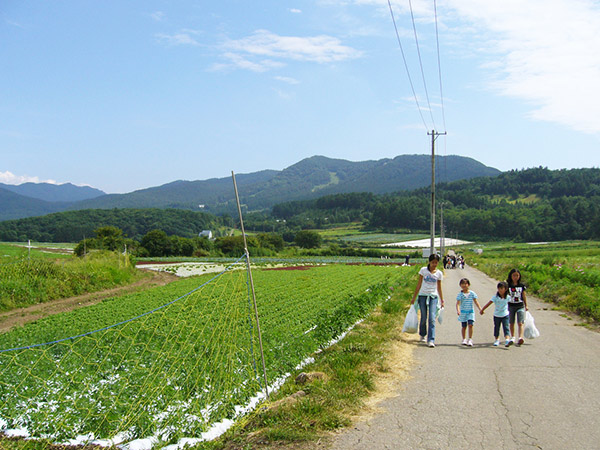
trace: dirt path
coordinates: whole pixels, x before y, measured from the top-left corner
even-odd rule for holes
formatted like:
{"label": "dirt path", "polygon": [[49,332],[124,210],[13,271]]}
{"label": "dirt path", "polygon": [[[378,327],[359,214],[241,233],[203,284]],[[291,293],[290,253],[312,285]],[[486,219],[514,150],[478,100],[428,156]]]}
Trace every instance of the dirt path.
{"label": "dirt path", "polygon": [[331,450],[429,449],[482,448],[519,449],[600,448],[600,428],[596,425],[600,410],[600,334],[580,326],[557,311],[550,310],[550,305],[530,297],[529,306],[542,336],[519,347],[493,347],[493,322],[491,309],[483,316],[477,316],[473,348],[461,346],[460,325],[456,318],[455,303],[459,279],[464,276],[469,278],[483,305],[495,294],[496,281],[471,268],[448,270],[443,284],[447,304],[444,323],[437,326],[436,348],[432,349],[419,344],[413,334],[415,365],[411,372],[412,377],[408,382],[398,383],[397,395],[378,404],[385,411],[359,423],[335,437]]}
{"label": "dirt path", "polygon": [[6,312],[0,313],[0,333],[5,332],[16,326],[21,326],[29,322],[37,320],[51,315],[76,309],[98,303],[107,298],[147,289],[152,287],[165,285],[179,278],[167,272],[160,272],[149,270],[141,269],[149,275],[131,284],[105,290],[57,300],[50,302],[33,305],[25,308],[20,308]]}

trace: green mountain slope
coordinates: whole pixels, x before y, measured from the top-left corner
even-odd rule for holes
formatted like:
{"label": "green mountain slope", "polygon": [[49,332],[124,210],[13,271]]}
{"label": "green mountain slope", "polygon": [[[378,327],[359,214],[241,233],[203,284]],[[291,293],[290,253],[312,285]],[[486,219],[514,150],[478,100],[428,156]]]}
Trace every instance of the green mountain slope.
{"label": "green mountain slope", "polygon": [[[402,155],[395,158],[356,162],[319,156],[307,158],[281,171],[265,170],[253,173],[236,175],[240,198],[246,209],[251,211],[268,209],[281,202],[316,198],[328,194],[358,192],[370,192],[380,194],[413,189],[429,185],[431,178],[431,158],[427,155]],[[4,203],[0,197],[0,220],[33,216],[66,210],[127,208],[168,208],[198,210],[214,213],[235,213],[237,209],[231,176],[198,181],[178,181],[129,193],[104,195],[82,201],[67,203],[36,203],[22,198],[23,209],[19,210],[19,201],[13,199],[9,214],[5,212]],[[501,171],[486,166],[472,159],[458,156],[437,156],[436,160],[438,181],[449,181],[484,176],[497,176]]]}

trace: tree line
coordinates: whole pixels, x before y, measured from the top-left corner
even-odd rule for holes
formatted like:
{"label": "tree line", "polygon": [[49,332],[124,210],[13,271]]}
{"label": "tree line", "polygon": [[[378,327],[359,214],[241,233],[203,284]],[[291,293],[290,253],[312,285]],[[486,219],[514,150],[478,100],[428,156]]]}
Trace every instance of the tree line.
{"label": "tree line", "polygon": [[[483,240],[504,239],[519,241],[546,240],[593,239],[600,238],[600,169],[551,170],[540,167],[531,169],[507,171],[495,177],[484,177],[439,184],[436,188],[438,215],[440,210],[439,203],[443,203],[445,230],[454,230],[466,238]],[[414,191],[380,195],[368,193],[338,194],[311,200],[281,203],[273,208],[272,215],[277,220],[284,220],[291,226],[323,226],[327,224],[349,221],[361,221],[366,228],[391,231],[401,229],[428,231],[430,220],[430,189],[422,188]]]}
{"label": "tree line", "polygon": [[[600,238],[600,169],[585,169],[555,170],[539,167],[530,169],[506,171],[495,177],[483,177],[438,184],[436,188],[436,198],[443,206],[445,228],[471,240],[505,239],[519,241],[538,241]],[[210,252],[228,253],[232,247],[239,249],[239,243],[233,244],[234,239],[224,239],[239,222],[230,216],[174,209],[111,209],[75,211],[51,214],[46,216],[0,222],[0,241],[79,242],[95,235],[95,230],[107,226],[117,227],[126,238],[139,243],[151,232],[164,232],[154,240],[162,241],[163,253],[172,254],[176,249],[180,254]],[[354,193],[327,195],[316,199],[286,202],[275,205],[272,210],[246,213],[244,218],[246,229],[254,234],[268,233],[279,237],[284,243],[297,245],[296,238],[299,232],[326,228],[335,224],[359,222],[368,230],[394,231],[408,230],[428,232],[430,222],[430,193],[428,187],[417,190],[390,194]],[[211,246],[197,237],[202,230],[210,230],[217,239]],[[272,251],[270,243],[260,241],[248,243],[265,252]],[[439,225],[441,217],[435,218]]]}

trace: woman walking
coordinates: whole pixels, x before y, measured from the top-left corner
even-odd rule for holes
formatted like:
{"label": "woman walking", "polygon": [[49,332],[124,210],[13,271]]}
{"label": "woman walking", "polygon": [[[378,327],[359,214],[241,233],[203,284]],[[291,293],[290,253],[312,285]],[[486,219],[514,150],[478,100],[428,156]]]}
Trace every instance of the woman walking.
{"label": "woman walking", "polygon": [[414,304],[418,297],[420,313],[420,318],[419,333],[421,342],[427,342],[429,347],[435,347],[435,323],[438,307],[438,299],[440,302],[440,306],[444,308],[444,302],[441,283],[443,278],[443,273],[437,269],[440,258],[436,253],[429,256],[428,265],[420,269],[418,282],[411,303]]}

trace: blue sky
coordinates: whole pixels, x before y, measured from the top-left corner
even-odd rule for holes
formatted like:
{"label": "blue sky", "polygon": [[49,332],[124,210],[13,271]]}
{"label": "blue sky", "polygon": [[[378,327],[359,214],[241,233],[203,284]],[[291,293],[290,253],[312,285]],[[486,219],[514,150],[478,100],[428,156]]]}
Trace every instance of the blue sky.
{"label": "blue sky", "polygon": [[600,166],[600,6],[598,2],[575,0],[437,0],[436,5],[441,64],[438,68],[434,0],[391,0],[408,72],[402,58],[387,0],[243,1],[180,1],[0,0],[0,182],[18,184],[28,181],[90,185],[109,193],[127,192],[179,180],[198,180],[269,169],[281,170],[308,156],[318,155],[357,161],[430,153],[430,130],[449,133],[436,141],[437,154],[467,156],[502,170],[544,166],[554,169]]}

